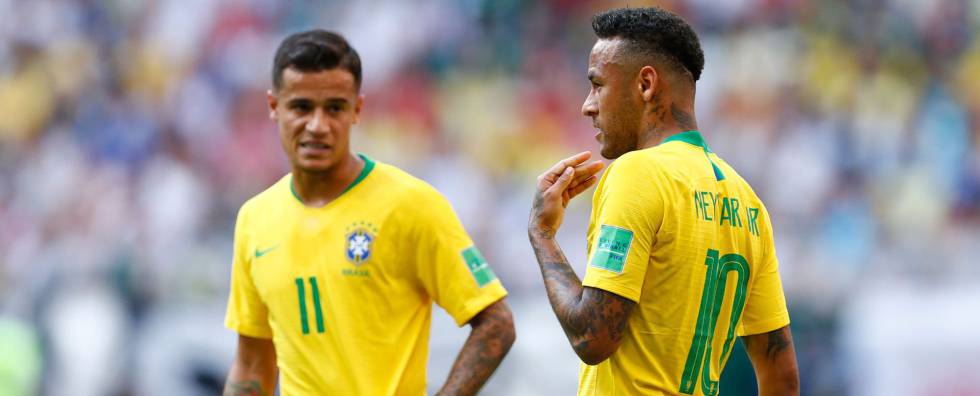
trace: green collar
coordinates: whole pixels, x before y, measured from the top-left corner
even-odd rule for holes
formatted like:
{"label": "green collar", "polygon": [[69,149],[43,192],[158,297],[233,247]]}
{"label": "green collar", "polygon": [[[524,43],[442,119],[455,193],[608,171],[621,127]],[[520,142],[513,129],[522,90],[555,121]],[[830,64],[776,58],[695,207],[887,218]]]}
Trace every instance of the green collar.
{"label": "green collar", "polygon": [[[348,185],[341,193],[341,195],[349,191],[365,179],[374,168],[376,164],[375,161],[363,154],[358,153],[357,155],[365,162],[364,166],[359,174],[352,183]],[[302,200],[296,190],[291,176],[289,184],[290,190],[294,197],[302,203]]]}
{"label": "green collar", "polygon": [[364,180],[368,175],[375,167],[375,161],[374,161],[363,154],[358,153],[357,155],[365,162],[364,166],[361,171],[357,177],[341,194],[345,193],[350,190]]}
{"label": "green collar", "polygon": [[710,153],[711,151],[708,147],[705,141],[699,132],[695,130],[691,130],[679,133],[678,133],[669,137],[664,140],[661,144],[666,143],[672,141],[680,141],[703,148],[706,152]]}
{"label": "green collar", "polygon": [[725,176],[719,167],[714,162],[708,154],[711,152],[699,131],[693,130],[678,133],[663,140],[662,144],[673,141],[679,141],[693,145],[702,148],[706,157],[711,165],[717,181],[721,181],[725,179]]}

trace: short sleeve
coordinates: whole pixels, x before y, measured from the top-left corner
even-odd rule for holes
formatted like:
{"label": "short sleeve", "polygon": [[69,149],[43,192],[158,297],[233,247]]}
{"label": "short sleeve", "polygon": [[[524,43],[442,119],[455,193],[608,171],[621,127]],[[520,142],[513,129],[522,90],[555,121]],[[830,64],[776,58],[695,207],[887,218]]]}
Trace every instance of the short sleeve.
{"label": "short sleeve", "polygon": [[[593,198],[593,212],[589,235],[588,261],[583,285],[606,290],[636,302],[639,301],[656,233],[663,216],[663,201],[648,167],[653,165],[641,163],[640,158],[624,156],[612,164],[603,176]],[[650,181],[639,184],[636,180]]]}
{"label": "short sleeve", "polygon": [[268,309],[258,294],[251,277],[250,270],[252,262],[249,253],[249,243],[246,204],[239,212],[235,227],[231,282],[229,297],[224,326],[245,336],[268,339],[272,337],[272,332],[268,322]]}
{"label": "short sleeve", "polygon": [[786,304],[778,268],[778,261],[774,246],[772,226],[767,212],[763,209],[766,227],[764,237],[766,238],[764,246],[765,250],[763,262],[756,272],[746,303],[742,316],[742,320],[738,330],[738,335],[743,336],[764,333],[781,328],[789,324],[790,320]]}
{"label": "short sleeve", "polygon": [[463,325],[488,306],[504,297],[507,293],[484,257],[471,240],[446,199],[433,190],[425,195],[419,204],[425,204],[424,210],[414,210],[416,262],[418,278],[425,290],[437,304],[446,310],[459,326]]}

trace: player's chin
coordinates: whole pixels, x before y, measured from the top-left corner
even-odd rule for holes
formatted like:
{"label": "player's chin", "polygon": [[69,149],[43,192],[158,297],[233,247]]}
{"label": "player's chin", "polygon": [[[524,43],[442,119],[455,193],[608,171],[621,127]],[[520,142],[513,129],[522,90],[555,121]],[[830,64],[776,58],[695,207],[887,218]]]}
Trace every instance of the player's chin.
{"label": "player's chin", "polygon": [[312,159],[308,158],[301,158],[296,161],[295,166],[298,169],[308,173],[322,173],[330,171],[333,167],[335,161],[323,158]]}
{"label": "player's chin", "polygon": [[615,159],[622,155],[624,152],[618,148],[604,141],[603,141],[600,148],[600,155],[604,158],[611,160]]}

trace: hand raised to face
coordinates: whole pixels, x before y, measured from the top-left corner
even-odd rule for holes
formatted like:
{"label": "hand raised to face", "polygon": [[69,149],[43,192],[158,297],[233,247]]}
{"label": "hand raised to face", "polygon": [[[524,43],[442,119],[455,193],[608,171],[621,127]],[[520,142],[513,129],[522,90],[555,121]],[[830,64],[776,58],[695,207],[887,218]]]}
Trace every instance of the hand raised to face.
{"label": "hand raised to face", "polygon": [[560,227],[567,204],[573,198],[589,188],[597,182],[597,173],[605,166],[601,161],[585,162],[592,156],[591,152],[585,151],[560,161],[543,173],[537,179],[536,190],[529,221],[528,232],[533,237],[552,238]]}

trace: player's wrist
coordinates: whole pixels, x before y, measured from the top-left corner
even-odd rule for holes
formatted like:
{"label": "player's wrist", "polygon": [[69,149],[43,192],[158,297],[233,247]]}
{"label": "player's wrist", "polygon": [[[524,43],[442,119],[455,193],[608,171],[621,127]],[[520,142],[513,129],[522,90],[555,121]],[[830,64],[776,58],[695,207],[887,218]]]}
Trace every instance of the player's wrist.
{"label": "player's wrist", "polygon": [[527,230],[527,235],[531,242],[531,246],[540,246],[546,244],[555,243],[555,237],[558,232],[558,227],[536,226],[529,226]]}
{"label": "player's wrist", "polygon": [[557,230],[552,227],[544,226],[532,223],[528,227],[528,235],[531,242],[549,240],[553,240],[555,236]]}

